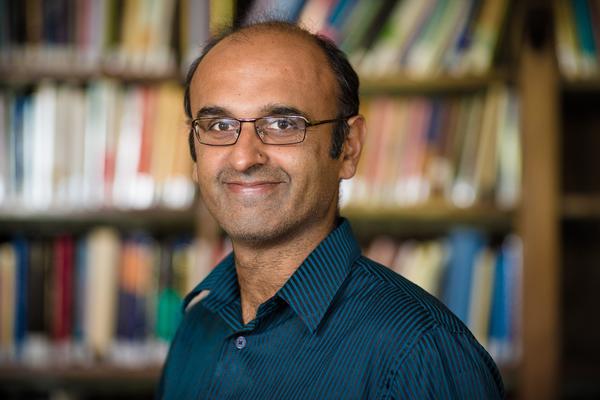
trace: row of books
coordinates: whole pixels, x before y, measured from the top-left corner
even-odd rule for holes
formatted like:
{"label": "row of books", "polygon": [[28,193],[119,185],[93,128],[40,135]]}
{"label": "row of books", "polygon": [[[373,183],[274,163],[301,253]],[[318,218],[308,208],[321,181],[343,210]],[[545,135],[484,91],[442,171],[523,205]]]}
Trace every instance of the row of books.
{"label": "row of books", "polygon": [[172,208],[186,208],[192,204],[196,190],[191,179],[191,162],[187,138],[188,132],[183,113],[181,87],[173,82],[150,86],[120,85],[112,81],[93,81],[85,86],[44,82],[30,90],[24,89],[0,91],[0,209],[23,210],[74,209],[97,209],[107,207],[142,209],[157,206]]}
{"label": "row of books", "polygon": [[522,260],[522,243],[517,236],[509,235],[498,245],[491,243],[481,232],[466,228],[458,228],[449,233],[448,237],[435,240],[413,240],[399,241],[383,236],[374,239],[367,250],[366,255],[385,265],[417,284],[442,301],[468,326],[478,340],[488,351],[498,364],[508,366],[518,362],[520,350],[519,336]]}
{"label": "row of books", "polygon": [[561,71],[567,78],[585,78],[600,73],[600,0],[554,0],[554,6],[556,18],[556,31],[557,55]]}
{"label": "row of books", "polygon": [[197,53],[209,36],[210,21],[221,25],[233,20],[233,1],[215,0],[56,0],[50,1],[34,0],[30,1],[0,1],[0,66],[7,70],[18,68],[33,74],[73,73],[86,74],[104,73],[126,75],[162,76],[176,74],[179,54],[185,61]]}
{"label": "row of books", "polygon": [[362,111],[366,115],[368,129],[366,142],[356,175],[353,179],[342,182],[342,206],[393,207],[422,204],[432,200],[444,199],[447,203],[460,207],[466,207],[481,203],[494,204],[502,208],[513,208],[519,200],[521,176],[521,154],[518,99],[512,89],[502,84],[493,84],[484,92],[456,96],[426,97],[376,97],[364,99]]}
{"label": "row of books", "polygon": [[[17,362],[35,365],[60,362],[65,364],[103,362],[134,366],[161,363],[181,316],[182,297],[207,275],[212,267],[231,249],[228,241],[154,239],[144,234],[121,235],[108,228],[97,228],[83,237],[63,236],[33,239],[16,238],[0,245],[0,362]],[[375,238],[366,249],[366,255],[385,265],[414,282],[441,300],[468,325],[477,338],[490,352],[497,362],[505,365],[517,362],[519,351],[519,324],[521,260],[521,241],[512,234],[494,246],[480,231],[458,227],[445,238],[434,240],[397,240],[383,236]]]}
{"label": "row of books", "polygon": [[418,76],[431,76],[439,73],[465,75],[486,73],[492,66],[501,31],[508,12],[508,0],[401,0],[397,1],[319,0],[256,0],[246,17],[249,21],[275,17],[297,22],[315,32],[320,32],[336,41],[363,75],[371,76],[400,73]]}
{"label": "row of books", "polygon": [[183,296],[205,277],[226,249],[223,242],[211,243],[205,240],[175,239],[156,240],[145,234],[131,234],[123,236],[108,228],[97,228],[82,237],[64,236],[32,239],[18,238],[0,244],[0,363],[17,362],[29,365],[68,364],[103,362],[121,365],[156,365],[164,361],[167,348],[181,317],[181,305]]}

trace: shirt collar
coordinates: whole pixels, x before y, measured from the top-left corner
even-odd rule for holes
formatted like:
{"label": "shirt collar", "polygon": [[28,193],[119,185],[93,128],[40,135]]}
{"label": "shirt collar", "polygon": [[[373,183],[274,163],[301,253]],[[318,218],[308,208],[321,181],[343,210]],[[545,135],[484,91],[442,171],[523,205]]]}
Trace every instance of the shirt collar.
{"label": "shirt collar", "polygon": [[[309,255],[279,291],[275,294],[287,303],[313,333],[320,323],[343,282],[350,272],[351,268],[355,261],[360,255],[361,251],[352,231],[350,224],[346,219],[342,218],[339,224]],[[230,253],[193,291],[186,296],[183,306],[184,311],[193,299],[197,297],[203,290],[211,290],[210,294],[203,300],[203,304],[208,308],[215,311],[239,298],[239,289],[233,253]]]}

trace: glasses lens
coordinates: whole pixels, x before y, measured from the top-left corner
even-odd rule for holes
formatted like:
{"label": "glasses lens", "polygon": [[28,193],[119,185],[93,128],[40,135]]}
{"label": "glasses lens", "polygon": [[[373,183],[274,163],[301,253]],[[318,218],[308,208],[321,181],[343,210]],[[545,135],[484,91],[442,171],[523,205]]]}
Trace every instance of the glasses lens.
{"label": "glasses lens", "polygon": [[306,129],[306,121],[304,118],[297,116],[282,116],[280,117],[269,117],[261,118],[256,121],[256,128],[261,135],[264,142],[270,144],[291,144],[303,142]]}
{"label": "glasses lens", "polygon": [[200,143],[212,145],[227,145],[235,142],[240,128],[240,124],[237,120],[229,118],[202,118],[195,120],[194,128]]}

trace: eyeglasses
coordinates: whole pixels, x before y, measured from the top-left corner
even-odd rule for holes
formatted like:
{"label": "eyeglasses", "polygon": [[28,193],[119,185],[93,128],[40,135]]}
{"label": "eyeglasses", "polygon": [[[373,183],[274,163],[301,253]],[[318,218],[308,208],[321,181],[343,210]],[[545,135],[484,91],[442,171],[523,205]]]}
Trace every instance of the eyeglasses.
{"label": "eyeglasses", "polygon": [[203,117],[197,118],[191,121],[191,128],[197,140],[202,144],[214,146],[225,146],[232,145],[236,143],[240,135],[242,123],[249,122],[254,124],[256,134],[264,144],[277,145],[287,145],[300,143],[304,141],[306,134],[306,129],[313,126],[345,120],[350,117],[332,119],[317,121],[310,121],[302,116],[267,116],[258,118],[247,118],[241,119],[229,117]]}

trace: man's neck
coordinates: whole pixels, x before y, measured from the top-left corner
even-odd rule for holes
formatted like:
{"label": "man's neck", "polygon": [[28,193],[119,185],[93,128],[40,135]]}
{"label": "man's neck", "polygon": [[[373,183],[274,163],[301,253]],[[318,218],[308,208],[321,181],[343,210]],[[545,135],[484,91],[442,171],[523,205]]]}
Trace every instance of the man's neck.
{"label": "man's neck", "polygon": [[246,324],[255,318],[258,307],[267,300],[274,296],[275,294],[293,274],[304,260],[335,227],[335,220],[330,223],[321,225],[306,231],[290,240],[271,246],[258,246],[242,243],[233,242],[235,257],[235,261],[240,291],[243,323]]}

